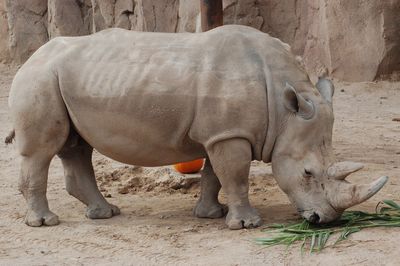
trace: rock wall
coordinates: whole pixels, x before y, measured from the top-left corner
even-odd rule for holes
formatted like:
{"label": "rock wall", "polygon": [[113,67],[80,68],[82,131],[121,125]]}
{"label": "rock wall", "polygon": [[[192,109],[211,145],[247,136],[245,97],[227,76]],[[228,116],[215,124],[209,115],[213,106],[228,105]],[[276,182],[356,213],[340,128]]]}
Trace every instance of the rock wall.
{"label": "rock wall", "polygon": [[333,1],[323,0],[310,1],[312,14],[309,23],[309,30],[305,40],[304,56],[305,64],[310,71],[325,68],[329,74],[339,79],[351,81],[372,80],[380,76],[400,70],[400,1],[390,0],[386,1],[338,0]]}
{"label": "rock wall", "polygon": [[9,35],[7,18],[7,14],[6,10],[5,1],[0,0],[0,61],[4,61],[9,59],[10,58],[9,51],[8,43]]}
{"label": "rock wall", "polygon": [[[290,44],[294,53],[303,57],[304,64],[313,77],[325,73],[342,80],[353,81],[369,81],[400,70],[400,0],[306,0],[302,1],[292,0],[224,0],[224,23],[249,25],[277,37]],[[170,32],[194,32],[199,30],[199,0],[0,0],[0,61],[22,63],[38,48],[50,39],[59,36],[76,36],[90,34],[111,27],[118,27],[132,30]]]}
{"label": "rock wall", "polygon": [[[48,40],[47,23],[47,1],[43,0],[21,0],[15,1],[13,0],[7,1],[5,6],[8,25],[8,46],[10,58],[15,60],[18,63],[25,61],[29,56]],[[1,39],[6,38],[6,36],[2,36]]]}

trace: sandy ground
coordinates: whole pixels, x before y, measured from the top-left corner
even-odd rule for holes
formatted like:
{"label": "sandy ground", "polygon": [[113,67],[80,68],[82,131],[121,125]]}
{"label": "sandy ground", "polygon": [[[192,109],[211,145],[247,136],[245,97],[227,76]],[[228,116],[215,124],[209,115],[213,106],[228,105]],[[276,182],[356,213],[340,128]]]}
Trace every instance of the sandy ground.
{"label": "sandy ground", "polygon": [[[60,216],[61,224],[54,227],[31,228],[24,224],[23,219],[26,208],[24,200],[17,189],[18,175],[18,162],[14,146],[0,145],[0,211],[0,264],[5,265],[15,264],[36,265],[59,264],[63,265],[98,264],[145,265],[185,264],[202,265],[206,264],[223,265],[299,265],[303,264],[322,265],[399,265],[400,229],[372,229],[352,235],[350,239],[334,247],[329,247],[318,254],[300,255],[299,245],[287,251],[283,246],[264,248],[254,243],[253,239],[264,236],[261,229],[230,231],[225,227],[223,219],[199,219],[192,216],[192,209],[198,197],[198,185],[189,189],[172,187],[168,182],[155,183],[149,186],[138,183],[137,177],[143,175],[147,178],[153,174],[165,181],[173,172],[170,168],[154,169],[131,169],[95,153],[94,162],[99,183],[103,193],[111,195],[108,200],[121,208],[122,215],[106,220],[90,220],[84,217],[84,206],[65,191],[62,168],[59,159],[54,159],[50,169],[48,196],[51,209]],[[390,181],[377,195],[355,209],[372,211],[379,200],[390,198],[400,202],[400,122],[392,121],[393,118],[400,118],[400,83],[383,81],[376,83],[337,83],[334,107],[336,116],[334,135],[335,152],[339,158],[366,163],[366,168],[350,177],[351,181],[368,182],[381,175],[390,175]],[[295,211],[272,178],[270,166],[260,163],[254,163],[251,176],[251,200],[261,213],[266,223],[284,222],[298,217]],[[8,93],[15,69],[0,64],[0,136],[4,137],[11,128],[7,107]]]}

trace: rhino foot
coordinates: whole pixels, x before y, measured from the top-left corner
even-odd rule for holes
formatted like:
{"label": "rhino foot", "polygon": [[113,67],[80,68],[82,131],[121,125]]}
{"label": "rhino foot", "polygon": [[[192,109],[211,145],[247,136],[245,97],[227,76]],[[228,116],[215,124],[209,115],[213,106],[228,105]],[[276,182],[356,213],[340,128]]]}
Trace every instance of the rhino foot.
{"label": "rhino foot", "polygon": [[109,206],[88,206],[87,210],[86,211],[86,216],[91,219],[106,219],[120,214],[120,210],[117,206],[110,204],[107,205]]}
{"label": "rhino foot", "polygon": [[33,227],[38,227],[44,225],[51,226],[59,224],[59,219],[57,215],[52,212],[48,210],[47,211],[41,212],[37,212],[29,211],[26,216],[25,221],[26,224]]}
{"label": "rhino foot", "polygon": [[196,205],[193,212],[196,217],[201,218],[220,218],[224,216],[225,216],[228,211],[228,207],[225,205],[218,203],[219,202],[210,203],[203,201],[199,200]]}
{"label": "rhino foot", "polygon": [[226,223],[230,229],[231,229],[254,228],[260,226],[262,224],[262,220],[257,211],[257,210],[251,207],[247,207],[239,206],[241,207],[230,208],[226,218]]}

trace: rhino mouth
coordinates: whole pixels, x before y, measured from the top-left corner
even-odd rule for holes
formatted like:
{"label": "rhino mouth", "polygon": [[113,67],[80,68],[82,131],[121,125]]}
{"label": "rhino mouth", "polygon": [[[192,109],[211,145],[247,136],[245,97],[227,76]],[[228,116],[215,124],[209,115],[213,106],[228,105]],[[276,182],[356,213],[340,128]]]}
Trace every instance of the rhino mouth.
{"label": "rhino mouth", "polygon": [[308,218],[307,220],[311,223],[316,224],[318,224],[320,221],[321,220],[319,214],[317,212],[313,212]]}
{"label": "rhino mouth", "polygon": [[386,184],[388,177],[386,176],[382,176],[368,185],[355,185],[343,180],[335,180],[331,187],[332,191],[326,194],[327,204],[324,209],[320,209],[298,210],[302,217],[311,223],[316,224],[320,224],[332,222],[340,218],[344,210],[353,206],[361,203],[373,196]]}
{"label": "rhino mouth", "polygon": [[299,214],[305,219],[309,222],[313,224],[317,224],[320,223],[321,219],[321,217],[318,211],[308,210],[302,210],[298,209]]}
{"label": "rhino mouth", "polygon": [[301,216],[309,222],[313,224],[324,224],[329,223],[336,220],[341,216],[342,212],[336,212],[338,211],[332,209],[332,213],[329,214],[331,215],[328,215],[320,211],[305,211],[301,213]]}

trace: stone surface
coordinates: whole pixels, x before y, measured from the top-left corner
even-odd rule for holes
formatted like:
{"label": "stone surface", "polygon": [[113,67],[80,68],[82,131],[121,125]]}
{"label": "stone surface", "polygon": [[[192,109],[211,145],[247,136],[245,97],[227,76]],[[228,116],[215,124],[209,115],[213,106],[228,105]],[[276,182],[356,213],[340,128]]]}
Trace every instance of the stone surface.
{"label": "stone surface", "polygon": [[199,19],[200,19],[199,15],[200,9],[199,1],[187,0],[181,0],[179,5],[178,16],[178,22],[177,31],[180,32],[200,32],[200,23]]}
{"label": "stone surface", "polygon": [[96,32],[113,26],[114,24],[114,13],[115,1],[113,0],[92,0],[93,20],[93,32]]}
{"label": "stone surface", "polygon": [[[324,73],[336,78],[349,81],[369,81],[400,70],[400,0],[370,1],[356,0],[352,1],[342,0],[306,0],[302,1],[292,0],[224,0],[224,23],[249,25],[268,33],[290,44],[294,53],[302,57],[305,67],[314,79]],[[12,61],[18,64],[23,62],[38,48],[50,39],[57,36],[76,36],[88,34],[112,27],[118,27],[131,30],[169,32],[200,32],[199,10],[200,0],[0,0],[0,61]]]}
{"label": "stone surface", "polygon": [[114,11],[114,16],[115,26],[118,27],[127,29],[131,29],[131,22],[129,16],[133,14],[134,14],[134,2],[131,0],[117,0],[115,4]]}
{"label": "stone surface", "polygon": [[379,76],[388,74],[394,71],[400,71],[400,2],[395,0],[385,1],[386,6],[383,11],[383,29],[384,29],[382,37],[384,38],[385,42],[385,53],[379,65],[376,75]]}
{"label": "stone surface", "polygon": [[142,0],[143,9],[143,13],[145,24],[144,30],[148,31],[167,32],[175,32],[177,28],[178,16],[179,0],[165,0],[161,1],[157,0]]}
{"label": "stone surface", "polygon": [[400,31],[398,13],[400,6],[400,1],[351,1],[339,0],[333,1],[322,0],[318,1],[310,1],[310,7],[315,10],[307,37],[304,55],[305,64],[310,72],[315,72],[325,67],[329,74],[339,79],[350,81],[373,80],[378,76],[396,70],[400,70],[398,63],[400,52],[398,48],[400,44],[399,39]]}
{"label": "stone surface", "polygon": [[50,0],[48,1],[48,34],[50,39],[59,36],[76,36],[88,34],[91,32],[91,12],[87,12],[91,9],[91,3],[86,3],[83,1]]}
{"label": "stone surface", "polygon": [[258,29],[262,29],[261,28],[264,22],[264,18],[260,15],[260,9],[258,6],[257,1],[251,0],[223,0],[224,8],[224,24],[236,24],[247,25]]}
{"label": "stone surface", "polygon": [[173,32],[177,31],[179,5],[179,0],[165,0],[161,1],[153,0],[92,0],[93,12],[93,32],[112,27],[118,27],[126,29],[144,31]]}
{"label": "stone surface", "polygon": [[6,7],[6,1],[4,0],[0,0],[0,62],[8,62],[10,59],[8,44],[9,34],[8,29],[8,25]]}
{"label": "stone surface", "polygon": [[[27,60],[31,54],[35,51],[48,40],[47,25],[47,0],[6,0],[6,6],[8,23],[9,43],[8,42],[10,57],[17,63],[21,63]],[[5,36],[1,36],[1,38],[5,38]]]}

